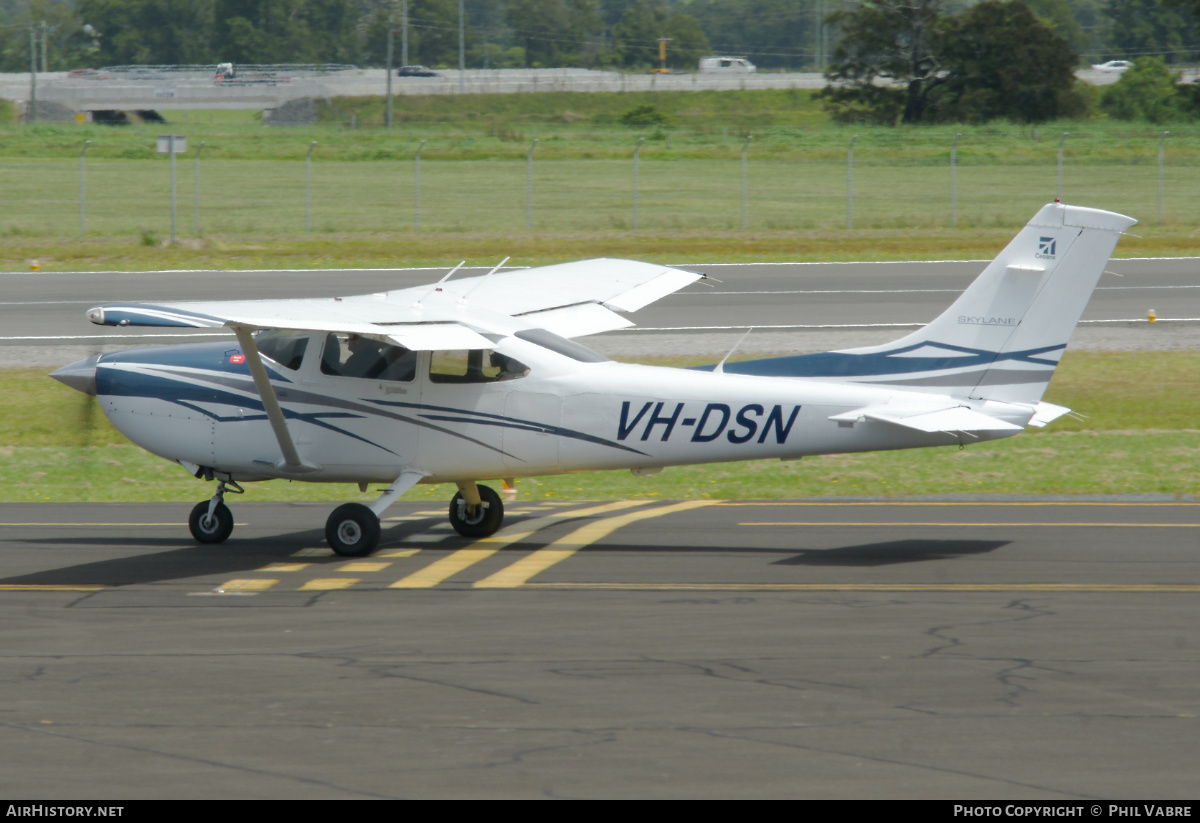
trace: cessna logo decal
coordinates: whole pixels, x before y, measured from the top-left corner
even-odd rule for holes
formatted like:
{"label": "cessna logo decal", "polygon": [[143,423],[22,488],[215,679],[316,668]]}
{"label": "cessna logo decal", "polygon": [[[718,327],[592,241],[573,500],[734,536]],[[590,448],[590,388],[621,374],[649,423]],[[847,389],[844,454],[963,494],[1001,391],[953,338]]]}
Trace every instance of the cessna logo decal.
{"label": "cessna logo decal", "polygon": [[648,441],[652,434],[661,433],[660,441],[667,441],[676,427],[691,429],[690,441],[702,443],[715,441],[724,434],[729,443],[744,444],[758,435],[757,444],[765,443],[768,435],[773,434],[777,444],[785,442],[797,418],[800,406],[794,406],[786,418],[782,406],[774,404],[769,411],[761,404],[747,404],[735,413],[728,404],[708,403],[698,417],[682,417],[685,403],[676,403],[672,411],[666,413],[663,402],[646,401],[636,413],[631,414],[631,402],[623,401],[621,410],[617,439],[626,440],[640,428],[640,441]]}
{"label": "cessna logo decal", "polygon": [[1056,239],[1053,237],[1039,237],[1038,244],[1038,251],[1034,256],[1039,259],[1055,259],[1056,249]]}

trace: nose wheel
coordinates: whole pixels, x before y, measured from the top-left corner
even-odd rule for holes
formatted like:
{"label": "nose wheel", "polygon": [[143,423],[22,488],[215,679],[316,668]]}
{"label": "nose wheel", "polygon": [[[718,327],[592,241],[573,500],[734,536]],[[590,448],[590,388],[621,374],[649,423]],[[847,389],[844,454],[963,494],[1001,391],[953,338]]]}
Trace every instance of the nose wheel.
{"label": "nose wheel", "polygon": [[223,501],[226,492],[243,493],[243,489],[232,480],[226,481],[218,481],[216,492],[210,500],[199,503],[194,507],[189,517],[189,529],[192,535],[198,542],[206,544],[219,544],[228,539],[234,527],[233,515]]}
{"label": "nose wheel", "polygon": [[[501,526],[503,519],[503,505],[500,495],[489,487],[470,483],[460,483],[460,490],[452,499],[449,509],[449,519],[452,526],[461,536],[472,538],[483,538],[494,534]],[[472,497],[476,498],[475,502],[470,501]]]}

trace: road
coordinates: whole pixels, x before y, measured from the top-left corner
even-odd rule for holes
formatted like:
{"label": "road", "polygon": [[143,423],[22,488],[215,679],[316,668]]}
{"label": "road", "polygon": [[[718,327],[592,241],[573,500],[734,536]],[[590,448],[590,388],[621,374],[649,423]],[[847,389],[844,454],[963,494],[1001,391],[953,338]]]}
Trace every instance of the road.
{"label": "road", "polygon": [[470,544],[448,533],[443,507],[400,503],[390,511],[383,549],[367,563],[331,557],[320,541],[325,505],[237,505],[238,530],[223,547],[197,547],[186,538],[186,504],[0,506],[0,620],[6,628],[0,670],[5,693],[0,731],[0,790],[10,799],[189,797],[795,797],[1035,799],[1192,798],[1195,794],[1200,618],[1200,505],[1122,500],[1084,503],[1038,502],[898,503],[734,502],[686,508],[656,500],[585,515],[596,503],[514,505],[510,517],[533,535],[505,546]]}
{"label": "road", "polygon": [[[711,285],[696,284],[631,316],[639,330],[592,337],[587,343],[610,354],[693,353],[721,356],[752,324],[757,330],[739,347],[742,352],[810,351],[884,342],[930,320],[947,307],[986,265],[978,261],[891,263],[741,264],[718,265],[681,261],[680,266],[712,275]],[[164,333],[145,328],[113,329],[92,326],[82,316],[89,306],[132,299],[141,302],[329,296],[372,292],[429,283],[441,276],[443,269],[125,272],[0,272],[0,365],[61,365],[97,351],[148,343],[179,341],[191,331]],[[1072,344],[1076,348],[1145,349],[1200,348],[1200,260],[1193,258],[1113,260],[1088,306]],[[1151,325],[1144,321],[1151,308],[1163,322]]]}

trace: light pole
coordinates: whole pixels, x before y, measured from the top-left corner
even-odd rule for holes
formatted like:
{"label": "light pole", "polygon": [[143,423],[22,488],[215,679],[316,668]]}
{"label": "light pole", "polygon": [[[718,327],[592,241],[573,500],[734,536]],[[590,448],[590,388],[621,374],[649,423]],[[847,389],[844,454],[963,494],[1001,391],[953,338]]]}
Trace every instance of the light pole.
{"label": "light pole", "polygon": [[408,44],[408,0],[402,0],[402,65],[406,66],[409,65]]}
{"label": "light pole", "polygon": [[80,154],[80,169],[79,173],[80,195],[80,234],[81,238],[85,237],[85,198],[86,194],[85,179],[85,156],[86,152],[90,146],[91,140],[86,140],[83,145]]}
{"label": "light pole", "polygon": [[459,94],[465,93],[465,13],[464,0],[459,0]]}

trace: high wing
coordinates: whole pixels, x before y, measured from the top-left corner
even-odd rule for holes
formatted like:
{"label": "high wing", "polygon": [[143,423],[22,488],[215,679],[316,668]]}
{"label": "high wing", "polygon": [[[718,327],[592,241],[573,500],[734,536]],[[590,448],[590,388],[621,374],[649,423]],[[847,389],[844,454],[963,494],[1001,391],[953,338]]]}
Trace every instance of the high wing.
{"label": "high wing", "polygon": [[280,329],[353,333],[381,340],[389,339],[412,350],[491,348],[487,333],[508,333],[514,325],[545,328],[568,338],[623,328],[633,324],[617,311],[632,312],[705,276],[659,265],[617,259],[595,259],[519,271],[468,278],[381,293],[348,297],[155,304],[131,303],[107,304],[90,309],[87,316],[95,324],[208,328]]}

